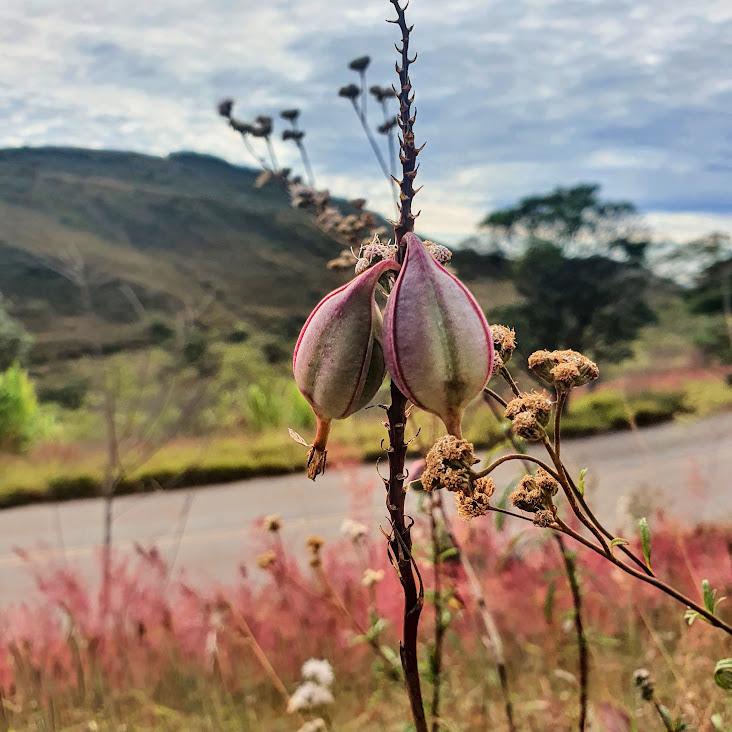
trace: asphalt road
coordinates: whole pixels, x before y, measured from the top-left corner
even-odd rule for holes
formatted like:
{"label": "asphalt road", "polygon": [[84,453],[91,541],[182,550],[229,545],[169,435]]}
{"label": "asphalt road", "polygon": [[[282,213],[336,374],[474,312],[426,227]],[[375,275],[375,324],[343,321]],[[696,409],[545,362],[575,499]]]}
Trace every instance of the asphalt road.
{"label": "asphalt road", "polygon": [[[153,545],[192,581],[202,584],[233,581],[242,562],[251,566],[263,543],[262,532],[253,526],[260,517],[273,513],[282,514],[284,542],[294,546],[312,533],[335,539],[344,518],[350,515],[368,524],[374,532],[379,523],[385,524],[384,490],[372,464],[339,471],[332,470],[312,484],[303,474],[253,480],[166,493],[120,497],[115,503],[114,540],[118,551],[133,552],[136,541],[145,546]],[[576,476],[581,468],[587,467],[587,496],[597,515],[617,530],[629,524],[629,509],[641,515],[660,507],[681,522],[732,521],[732,412],[701,421],[671,424],[632,432],[565,441],[562,453]],[[0,607],[30,598],[35,586],[27,561],[15,552],[20,547],[38,568],[69,561],[90,579],[96,577],[102,530],[102,502],[95,499],[8,509],[0,512]],[[518,473],[515,464],[505,464],[493,473],[499,490]]]}

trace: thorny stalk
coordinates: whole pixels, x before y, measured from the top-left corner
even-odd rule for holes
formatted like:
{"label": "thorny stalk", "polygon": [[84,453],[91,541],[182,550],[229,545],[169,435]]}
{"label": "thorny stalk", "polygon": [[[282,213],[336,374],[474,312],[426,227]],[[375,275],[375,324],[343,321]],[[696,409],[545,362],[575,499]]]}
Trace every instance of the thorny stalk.
{"label": "thorny stalk", "polygon": [[[417,652],[417,641],[419,620],[424,600],[423,588],[418,569],[412,555],[411,520],[405,521],[404,509],[405,495],[404,487],[406,447],[405,436],[407,400],[393,381],[390,386],[391,403],[386,412],[389,437],[388,459],[389,467],[389,478],[387,482],[387,507],[390,517],[389,553],[403,589],[404,597],[403,637],[400,646],[400,656],[416,732],[428,732],[422,695]],[[413,129],[414,117],[411,110],[413,98],[409,76],[409,67],[413,60],[408,55],[411,27],[407,26],[404,10],[397,0],[390,0],[397,14],[396,20],[387,21],[398,25],[402,34],[402,47],[397,49],[401,56],[401,64],[396,64],[400,88],[398,95],[400,109],[398,122],[402,135],[400,141],[400,158],[402,165],[402,178],[400,182],[399,219],[395,226],[395,238],[398,248],[396,258],[399,264],[403,262],[406,250],[403,235],[414,229],[414,217],[412,213],[412,203],[415,193],[413,182],[416,171],[416,159],[419,151],[415,146]]]}

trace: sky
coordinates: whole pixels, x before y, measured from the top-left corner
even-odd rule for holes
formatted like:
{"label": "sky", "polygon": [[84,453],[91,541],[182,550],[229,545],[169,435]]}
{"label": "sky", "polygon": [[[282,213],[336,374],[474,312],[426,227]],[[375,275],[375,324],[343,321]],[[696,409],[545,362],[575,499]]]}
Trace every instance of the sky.
{"label": "sky", "polygon": [[[407,16],[413,25],[412,46],[420,54],[411,71],[417,106],[416,138],[427,144],[420,158],[419,231],[451,243],[472,235],[486,213],[527,195],[581,182],[599,182],[607,199],[629,199],[638,205],[658,237],[684,240],[711,230],[732,230],[732,2],[721,0],[455,0],[412,0]],[[58,145],[131,150],[161,155],[184,149],[217,155],[235,164],[252,164],[240,139],[215,113],[216,103],[225,96],[236,100],[235,114],[244,120],[298,106],[318,185],[337,195],[367,198],[371,207],[390,215],[390,193],[350,103],[336,94],[340,86],[359,80],[347,65],[355,56],[371,55],[368,84],[390,85],[395,79],[397,28],[384,22],[395,15],[388,0],[2,0],[0,7],[0,147]],[[301,172],[296,147],[277,139],[279,160]],[[369,97],[369,117],[378,125],[382,114]]]}

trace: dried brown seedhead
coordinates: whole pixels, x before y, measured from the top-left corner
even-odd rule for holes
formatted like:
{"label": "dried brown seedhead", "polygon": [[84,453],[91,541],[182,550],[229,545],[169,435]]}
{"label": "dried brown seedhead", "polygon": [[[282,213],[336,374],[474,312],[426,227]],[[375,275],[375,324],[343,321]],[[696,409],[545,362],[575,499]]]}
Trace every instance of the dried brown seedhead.
{"label": "dried brown seedhead", "polygon": [[599,370],[596,364],[584,355],[572,350],[566,350],[548,351],[542,350],[534,353],[529,357],[528,364],[531,371],[539,378],[562,393],[568,391],[572,388],[584,385],[599,377]]}
{"label": "dried brown seedhead", "polygon": [[540,509],[534,514],[533,523],[537,526],[541,528],[547,528],[551,527],[554,523],[555,516],[553,512],[549,510]]}
{"label": "dried brown seedhead", "polygon": [[321,536],[317,535],[310,535],[306,540],[306,546],[308,550],[311,554],[315,555],[319,554],[320,551],[325,542],[325,541]]}
{"label": "dried brown seedhead", "polygon": [[487,514],[490,508],[489,500],[495,490],[495,484],[492,479],[483,477],[475,480],[472,484],[472,496],[462,492],[457,492],[455,498],[458,515],[466,521],[479,516]]}
{"label": "dried brown seedhead", "polygon": [[515,434],[523,439],[535,441],[543,439],[545,432],[544,428],[534,413],[525,411],[517,414],[512,421],[512,428]]}
{"label": "dried brown seedhead", "polygon": [[533,391],[530,393],[524,392],[519,396],[510,401],[507,406],[505,412],[505,417],[512,420],[521,413],[528,412],[534,415],[539,423],[544,427],[548,422],[551,414],[552,402],[548,393],[544,391],[540,392]]}
{"label": "dried brown seedhead", "polygon": [[493,375],[497,374],[504,365],[509,362],[516,346],[515,330],[499,324],[493,324],[489,326],[494,346],[494,352]]}
{"label": "dried brown seedhead", "polygon": [[270,568],[275,563],[276,559],[276,553],[272,550],[260,554],[257,558],[257,564],[259,568],[265,570]]}
{"label": "dried brown seedhead", "polygon": [[442,488],[452,492],[472,492],[470,485],[473,476],[472,465],[479,461],[474,456],[473,445],[465,440],[449,435],[445,435],[436,442],[427,455],[425,468],[421,477],[422,484],[425,490],[430,491]]}
{"label": "dried brown seedhead", "polygon": [[535,513],[542,511],[548,511],[552,516],[553,521],[555,508],[552,500],[558,489],[558,485],[549,473],[540,468],[536,475],[527,475],[523,477],[516,490],[510,497],[511,503],[517,508],[526,512]]}

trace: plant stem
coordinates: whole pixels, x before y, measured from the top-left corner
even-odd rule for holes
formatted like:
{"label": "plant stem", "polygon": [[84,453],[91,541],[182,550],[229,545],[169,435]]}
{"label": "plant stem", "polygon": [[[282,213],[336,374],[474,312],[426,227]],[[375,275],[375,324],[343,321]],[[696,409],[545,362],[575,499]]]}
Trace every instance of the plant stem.
{"label": "plant stem", "polygon": [[296,143],[299,149],[301,155],[308,179],[310,186],[314,188],[315,186],[315,179],[309,159],[304,145],[301,140],[297,140]]}
{"label": "plant stem", "polygon": [[519,460],[523,462],[531,462],[538,465],[555,478],[555,480],[560,481],[560,477],[554,470],[541,460],[529,455],[521,453],[514,453],[502,456],[493,461],[487,468],[475,474],[476,477],[484,477],[488,475],[501,464],[510,460]]}
{"label": "plant stem", "polygon": [[443,645],[445,633],[445,626],[443,622],[442,581],[441,572],[442,568],[440,540],[436,513],[437,509],[436,495],[430,497],[430,507],[429,512],[432,555],[434,578],[434,594],[435,634],[432,661],[433,683],[433,693],[430,713],[432,722],[432,732],[439,732],[440,726],[439,718],[443,649]]}
{"label": "plant stem", "polygon": [[[509,732],[516,732],[513,716],[513,708],[510,698],[503,642],[496,623],[486,601],[480,582],[469,558],[452,530],[450,522],[445,511],[441,496],[439,496],[439,506],[442,516],[443,525],[451,543],[458,551],[462,568],[468,582],[472,595],[476,602],[480,616],[486,631],[486,635],[483,639],[484,644],[492,649],[499,675],[508,724]],[[495,509],[498,511],[511,514],[500,509]]]}
{"label": "plant stem", "polygon": [[679,602],[694,610],[707,620],[715,627],[720,628],[732,636],[732,627],[694,601],[656,577],[645,574],[622,562],[612,555],[607,555],[604,550],[573,530],[558,518],[557,525],[560,530],[593,551],[603,556],[622,570],[646,583],[651,584]]}
{"label": "plant stem", "polygon": [[578,727],[580,732],[584,732],[586,723],[588,692],[589,664],[587,639],[584,632],[582,616],[582,599],[575,558],[572,552],[567,549],[561,534],[555,534],[554,537],[557,543],[564,564],[572,595],[574,608],[574,622],[578,646],[580,695],[579,703],[580,707]]}
{"label": "plant stem", "polygon": [[391,404],[387,410],[387,415],[390,445],[388,453],[390,475],[387,487],[387,506],[390,516],[392,529],[389,542],[392,563],[396,570],[404,592],[403,640],[400,644],[400,655],[413,717],[417,732],[428,732],[422,696],[417,653],[417,640],[419,619],[424,601],[422,583],[412,556],[411,523],[407,524],[404,514],[405,491],[404,486],[404,467],[406,452],[405,433],[407,399],[392,381],[391,388]]}
{"label": "plant stem", "polygon": [[[391,403],[386,411],[389,437],[388,459],[389,465],[389,478],[387,482],[387,506],[391,522],[389,545],[392,563],[398,574],[404,595],[403,637],[400,646],[400,656],[416,732],[428,732],[422,696],[417,653],[417,642],[419,619],[424,600],[422,581],[412,555],[411,522],[406,523],[404,513],[405,492],[404,488],[406,446],[405,437],[407,399],[393,382],[390,386]],[[416,170],[416,158],[419,151],[415,148],[412,127],[414,120],[411,114],[411,86],[408,73],[410,61],[408,55],[409,29],[406,24],[404,11],[397,0],[390,0],[397,13],[397,21],[389,21],[398,24],[402,32],[402,48],[398,50],[402,57],[401,67],[397,66],[400,83],[400,113],[399,122],[402,133],[401,147],[402,175],[399,211],[399,220],[394,227],[397,247],[396,261],[401,264],[404,259],[406,247],[402,236],[414,228],[414,218],[411,212],[411,203],[415,194],[412,183]]]}

